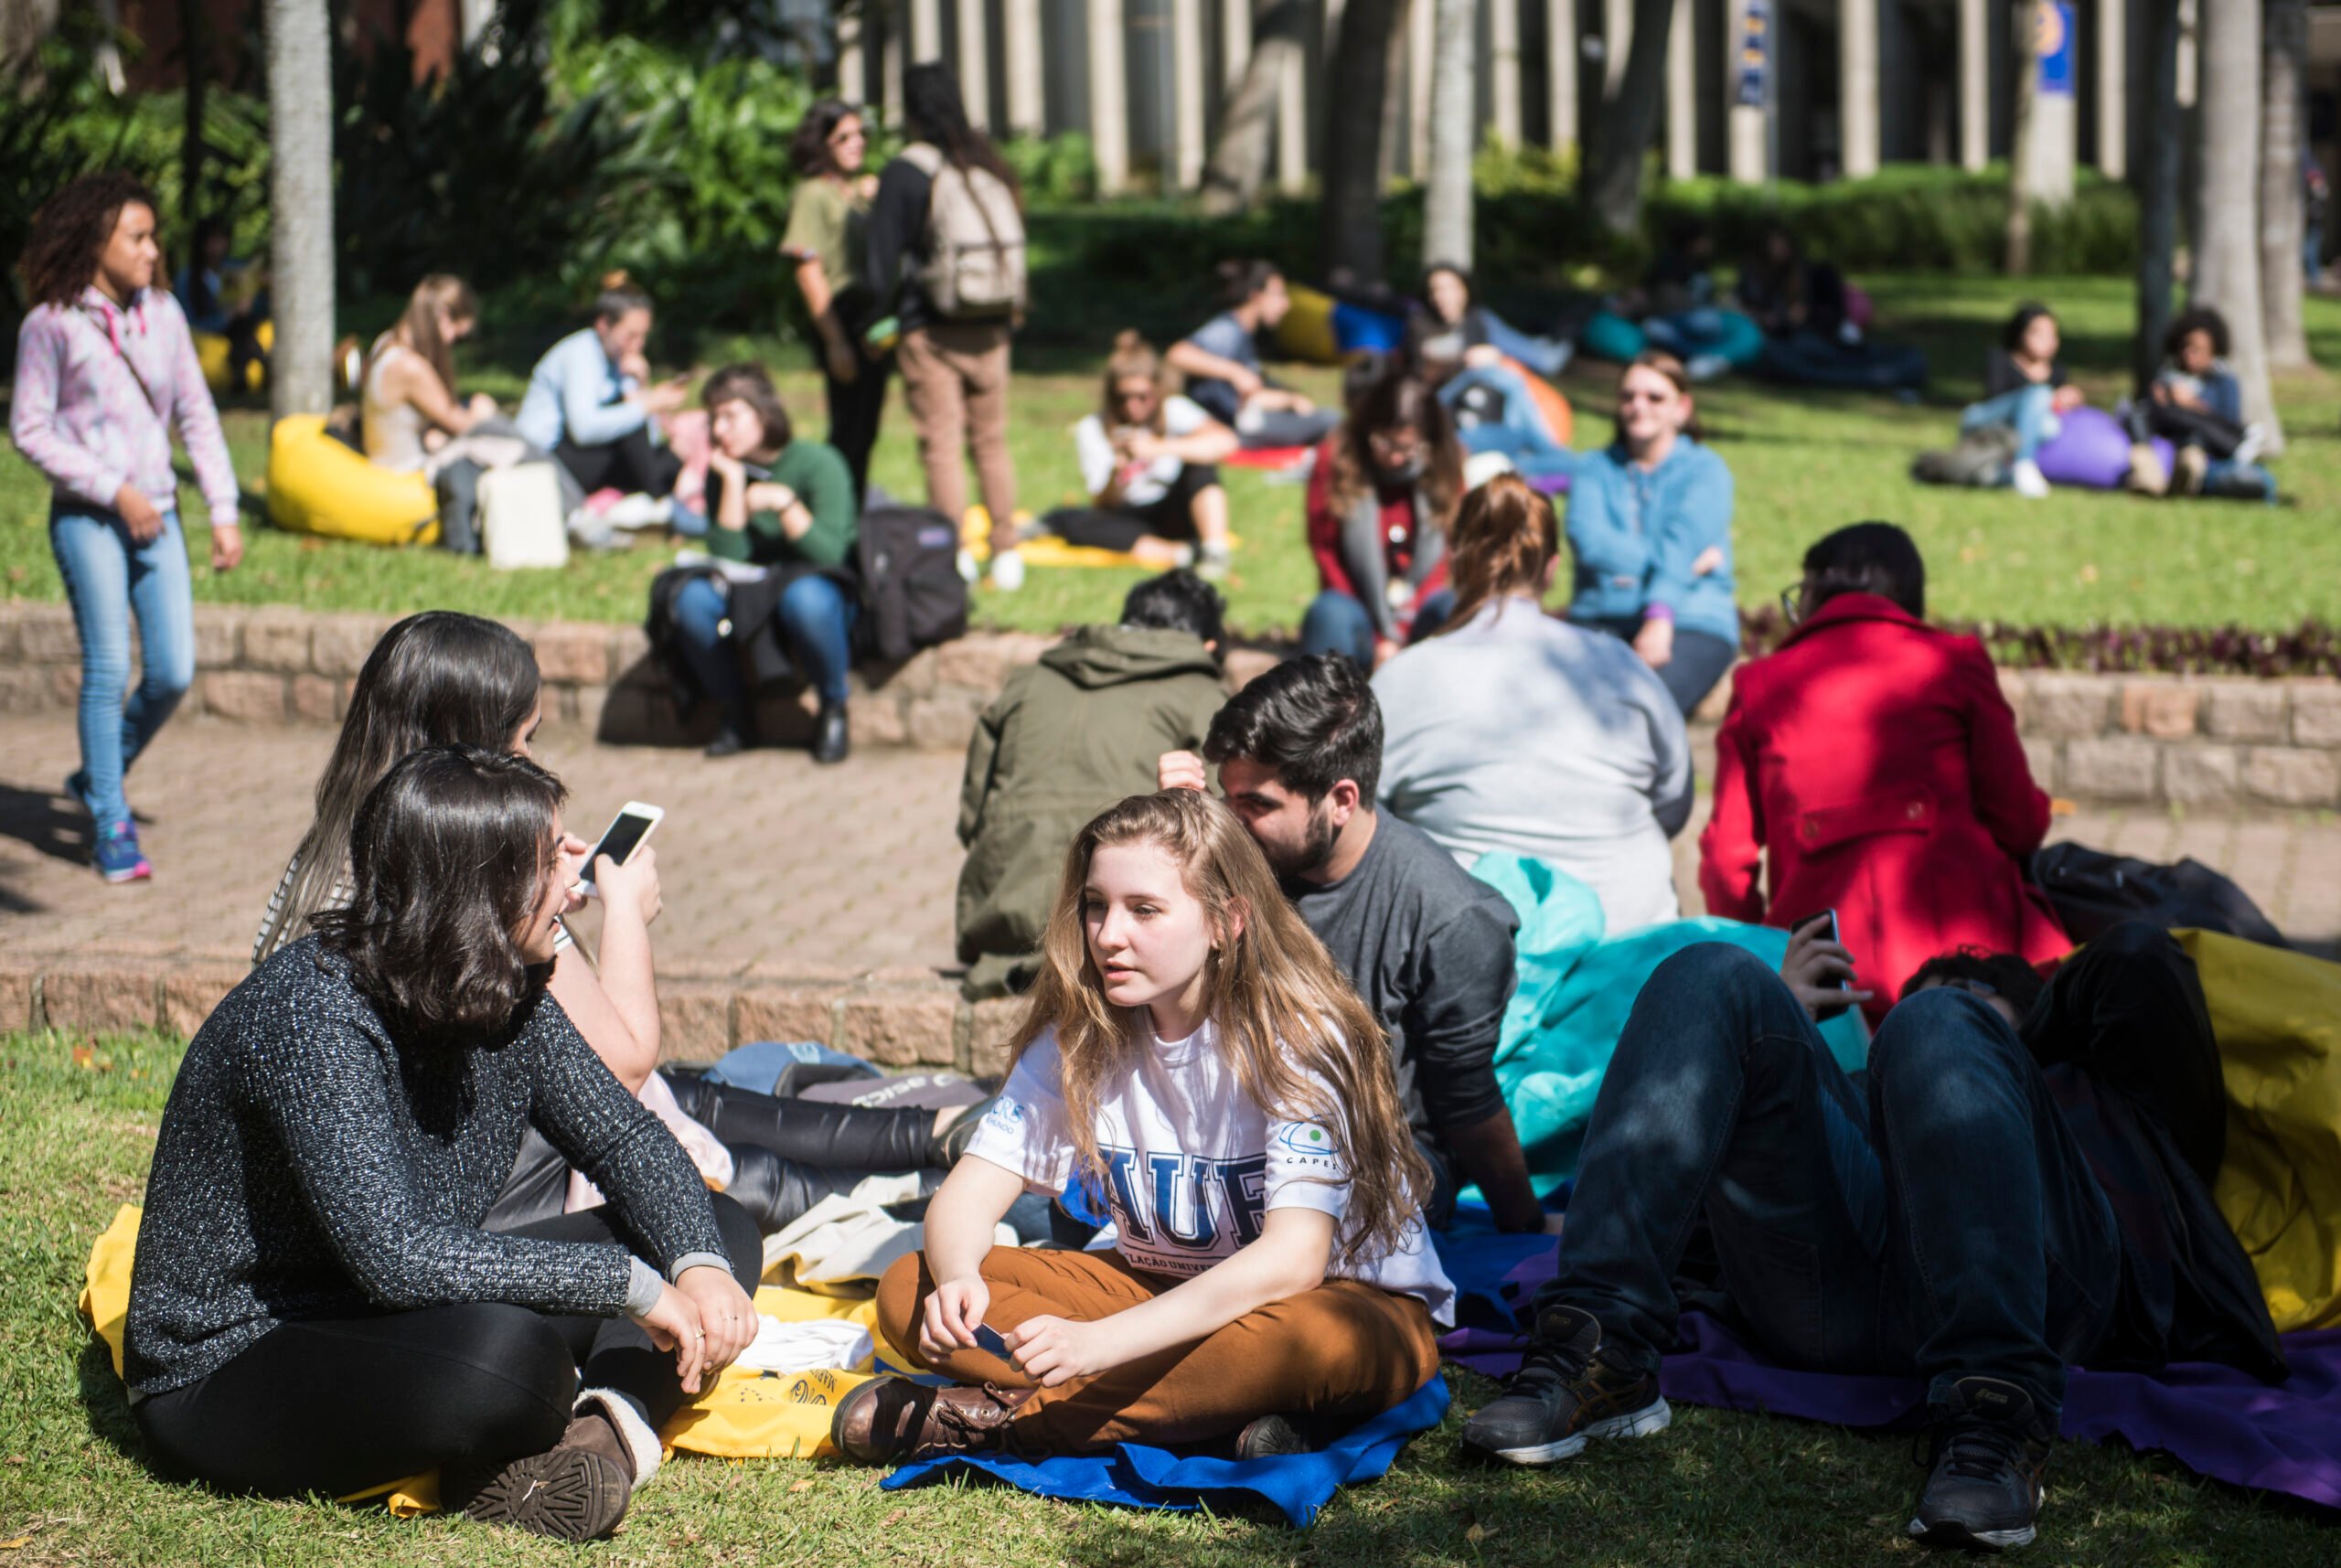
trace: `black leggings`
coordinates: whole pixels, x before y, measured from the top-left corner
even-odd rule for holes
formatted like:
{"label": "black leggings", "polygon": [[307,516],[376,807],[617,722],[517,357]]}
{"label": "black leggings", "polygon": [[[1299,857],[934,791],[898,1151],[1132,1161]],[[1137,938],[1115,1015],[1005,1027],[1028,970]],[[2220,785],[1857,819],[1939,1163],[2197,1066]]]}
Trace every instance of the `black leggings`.
{"label": "black leggings", "polygon": [[588,496],[605,487],[663,497],[671,494],[683,465],[669,447],[653,445],[647,424],[613,442],[595,445],[582,445],[564,436],[553,453]]}
{"label": "black leggings", "polygon": [[1046,529],[1075,545],[1128,552],[1143,538],[1153,537],[1173,541],[1192,541],[1200,537],[1193,515],[1194,497],[1222,483],[1216,464],[1187,464],[1163,496],[1140,507],[1126,504],[1114,507],[1064,507],[1052,512],[1042,520]]}
{"label": "black leggings", "polygon": [[[401,1311],[287,1321],[204,1380],[136,1403],[132,1411],[159,1472],[168,1478],[274,1496],[347,1496],[454,1462],[493,1466],[551,1448],[561,1439],[580,1388],[611,1389],[639,1402],[654,1428],[662,1426],[685,1403],[674,1360],[628,1318],[548,1314],[500,1303],[463,1303]],[[752,1218],[736,1203],[716,1195],[715,1215],[737,1276],[752,1293],[761,1271],[761,1248]],[[595,1243],[625,1241],[605,1210],[593,1210],[535,1223],[519,1233],[558,1241]]]}
{"label": "black leggings", "polygon": [[[676,1072],[666,1077],[680,1108],[727,1145],[737,1168],[727,1193],[740,1203],[766,1235],[782,1229],[827,1196],[850,1191],[869,1174],[914,1171],[930,1165],[934,1111],[875,1109],[774,1096],[724,1085],[695,1074]],[[570,1168],[557,1150],[533,1131],[528,1135],[508,1181],[483,1225],[488,1229],[511,1232],[563,1211]]]}
{"label": "black leggings", "polygon": [[855,381],[840,382],[828,373],[824,358],[824,374],[829,425],[829,443],[845,458],[853,481],[857,506],[865,501],[870,457],[879,433],[892,365],[891,356],[873,360],[863,355]]}

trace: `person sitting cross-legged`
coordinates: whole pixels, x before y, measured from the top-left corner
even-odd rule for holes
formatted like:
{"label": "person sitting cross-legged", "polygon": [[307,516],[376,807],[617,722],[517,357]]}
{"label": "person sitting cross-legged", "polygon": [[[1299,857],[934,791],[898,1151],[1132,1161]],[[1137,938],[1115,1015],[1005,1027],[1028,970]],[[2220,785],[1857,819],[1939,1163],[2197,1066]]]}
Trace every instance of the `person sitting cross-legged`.
{"label": "person sitting cross-legged", "polygon": [[2000,1550],[2032,1541],[2069,1367],[2156,1369],[2170,1361],[2217,1361],[2274,1381],[2287,1368],[2250,1264],[2209,1194],[2223,1151],[2225,1104],[2216,1043],[2194,965],[2166,933],[2134,923],[2114,927],[2043,982],[2020,957],[1969,952],[1939,956],[1915,974],[1873,1040],[1865,1074],[1847,1075],[1821,1041],[1814,1013],[1847,1004],[1852,955],[1818,938],[1818,921],[1800,930],[1781,975],[1738,948],[1700,944],[1667,958],[1640,993],[1593,1107],[1555,1275],[1533,1297],[1533,1338],[1521,1371],[1463,1428],[1467,1456],[1529,1466],[1567,1459],[1596,1439],[1651,1435],[1669,1424],[1657,1371],[1677,1330],[1676,1272],[1694,1226],[1705,1221],[1732,1308],[1761,1351],[1790,1368],[1921,1378],[1933,1434],[1929,1469],[1906,1531],[1928,1544]]}
{"label": "person sitting cross-legged", "polygon": [[1106,363],[1101,410],[1083,418],[1074,430],[1077,454],[1090,507],[1054,509],[1043,520],[1044,528],[1075,544],[1128,552],[1141,564],[1160,568],[1196,565],[1206,577],[1224,578],[1230,564],[1228,503],[1216,464],[1239,448],[1235,434],[1187,398],[1173,391],[1160,357],[1135,330],[1121,333]]}

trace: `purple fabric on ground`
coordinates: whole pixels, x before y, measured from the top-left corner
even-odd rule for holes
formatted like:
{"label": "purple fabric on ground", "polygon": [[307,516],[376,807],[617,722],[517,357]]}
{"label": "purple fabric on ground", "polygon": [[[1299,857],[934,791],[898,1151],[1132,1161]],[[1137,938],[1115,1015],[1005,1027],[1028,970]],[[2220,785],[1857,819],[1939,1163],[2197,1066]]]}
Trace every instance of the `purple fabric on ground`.
{"label": "purple fabric on ground", "polygon": [[[2285,1384],[2271,1387],[2227,1367],[2197,1363],[2174,1364],[2156,1373],[2072,1371],[2062,1417],[2062,1435],[2079,1441],[2122,1440],[2136,1449],[2160,1449],[2207,1478],[2286,1494],[2341,1509],[2341,1330],[2318,1330],[2282,1337],[2293,1373]],[[1713,1317],[1686,1312],[1681,1321],[1683,1347],[1664,1360],[1660,1380],[1666,1397],[1692,1403],[1792,1416],[1855,1427],[1906,1427],[1920,1421],[1925,1389],[1917,1378],[1800,1372],[1770,1363]],[[1475,1246],[1456,1256],[1441,1244],[1448,1273],[1463,1295],[1520,1307],[1555,1270],[1556,1253],[1548,1246],[1522,1257],[1499,1279],[1488,1278],[1487,1265],[1502,1253]],[[1468,1325],[1441,1339],[1445,1358],[1494,1378],[1516,1371],[1526,1338],[1494,1328]]]}

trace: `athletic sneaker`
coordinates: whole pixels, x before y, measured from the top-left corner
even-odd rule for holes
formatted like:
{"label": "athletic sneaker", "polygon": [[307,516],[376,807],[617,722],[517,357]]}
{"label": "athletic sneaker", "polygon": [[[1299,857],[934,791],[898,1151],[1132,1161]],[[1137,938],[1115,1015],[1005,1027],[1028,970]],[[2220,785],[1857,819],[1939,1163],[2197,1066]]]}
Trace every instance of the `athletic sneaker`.
{"label": "athletic sneaker", "polygon": [[1229,546],[1224,543],[1202,545],[1198,554],[1196,571],[1205,581],[1213,582],[1224,581],[1232,571],[1232,553]]}
{"label": "athletic sneaker", "polygon": [[1930,1545],[1998,1551],[2032,1543],[2043,1493],[2043,1477],[2054,1433],[2026,1392],[2010,1383],[1985,1376],[1960,1379],[1936,1421],[1929,1461],[1930,1471],[1907,1530],[1911,1537]]}
{"label": "athletic sneaker", "polygon": [[117,884],[151,878],[151,867],[141,851],[134,823],[126,818],[97,827],[92,858],[96,869],[105,881]]}
{"label": "athletic sneaker", "polygon": [[994,589],[1004,592],[1015,592],[1022,588],[1025,579],[1025,566],[1020,552],[1013,549],[995,553],[990,564],[990,581]]}
{"label": "athletic sneaker", "polygon": [[2263,423],[2254,422],[2245,426],[2240,441],[2229,456],[2229,460],[2239,466],[2254,463],[2264,448],[2267,438],[2267,428]]}
{"label": "athletic sneaker", "polygon": [[1671,1409],[1661,1394],[1655,1375],[1623,1366],[1602,1352],[1600,1324],[1591,1314],[1574,1307],[1553,1307],[1540,1314],[1523,1367],[1505,1385],[1501,1397],[1474,1414],[1465,1424],[1460,1444],[1466,1457],[1538,1467],[1577,1456],[1591,1439],[1646,1436],[1664,1430],[1671,1424]]}
{"label": "athletic sneaker", "polygon": [[2045,498],[2050,494],[2050,486],[2036,462],[2029,459],[2019,459],[2012,464],[2010,471],[2010,483],[2018,494],[2027,498],[2035,499]]}

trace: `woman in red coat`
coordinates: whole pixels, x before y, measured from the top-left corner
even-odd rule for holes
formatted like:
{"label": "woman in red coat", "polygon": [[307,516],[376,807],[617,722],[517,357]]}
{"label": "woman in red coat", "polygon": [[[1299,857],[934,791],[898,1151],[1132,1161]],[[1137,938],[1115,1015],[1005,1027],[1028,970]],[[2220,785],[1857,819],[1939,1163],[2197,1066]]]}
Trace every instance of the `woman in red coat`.
{"label": "woman in red coat", "polygon": [[[1981,644],[1924,625],[1924,565],[1913,542],[1898,527],[1870,521],[1835,531],[1807,552],[1794,631],[1779,651],[1738,667],[1730,708],[1718,736],[1713,816],[1702,837],[1700,881],[1709,913],[1785,928],[1833,908],[1875,1025],[1927,958],[1966,944],[2045,961],[2071,947],[2046,901],[2026,882],[2021,860],[2043,842],[2051,803],[2032,779],[2013,716]],[[1759,854],[1769,866],[1759,889]]]}

